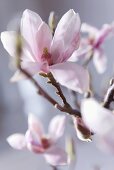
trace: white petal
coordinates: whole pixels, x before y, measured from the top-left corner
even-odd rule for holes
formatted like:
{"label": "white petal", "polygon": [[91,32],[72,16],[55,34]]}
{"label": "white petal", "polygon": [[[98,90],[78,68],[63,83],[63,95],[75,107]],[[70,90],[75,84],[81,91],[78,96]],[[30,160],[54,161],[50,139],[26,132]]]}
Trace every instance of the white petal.
{"label": "white petal", "polygon": [[95,36],[96,37],[99,32],[100,31],[96,28],[86,23],[82,23],[81,30],[83,33],[87,33],[91,35],[91,36]]}
{"label": "white petal", "polygon": [[47,152],[47,153],[44,154],[44,156],[46,160],[49,164],[54,166],[61,165],[65,165],[69,163],[69,160],[66,152],[62,149],[58,147],[54,146],[50,148]]}
{"label": "white petal", "polygon": [[7,138],[7,143],[8,141],[9,145],[15,149],[16,149],[20,150],[25,148],[26,147],[25,136],[22,134],[14,134],[12,135]]}
{"label": "white petal", "polygon": [[98,50],[94,50],[94,52],[93,61],[97,71],[99,71],[97,72],[101,74],[104,73],[107,67],[107,59],[105,55],[102,50],[103,49],[96,49]]}
{"label": "white petal", "polygon": [[64,132],[65,128],[65,116],[61,115],[58,115],[54,117],[51,121],[49,125],[49,135],[55,140],[56,140],[62,136]]}
{"label": "white petal", "polygon": [[97,101],[92,98],[88,99],[84,99],[81,104],[81,109],[82,117],[87,127],[94,132],[100,135],[103,135],[110,131],[114,126],[114,116],[111,111],[107,109],[102,107]]}
{"label": "white petal", "polygon": [[43,126],[40,120],[38,120],[38,118],[33,114],[29,114],[28,119],[28,129],[32,131],[32,133],[37,134],[35,135],[39,137],[38,138],[40,137],[41,138],[44,132]]}
{"label": "white petal", "polygon": [[7,32],[2,32],[1,35],[1,40],[3,44],[3,45],[6,50],[10,55],[10,56],[15,57],[16,55],[16,37],[17,33],[14,31],[5,31]]}
{"label": "white petal", "polygon": [[80,93],[83,93],[89,90],[89,76],[88,71],[81,66],[71,62],[67,62],[65,63],[57,64],[50,67],[50,69],[55,79],[62,85],[72,90],[76,91]]}

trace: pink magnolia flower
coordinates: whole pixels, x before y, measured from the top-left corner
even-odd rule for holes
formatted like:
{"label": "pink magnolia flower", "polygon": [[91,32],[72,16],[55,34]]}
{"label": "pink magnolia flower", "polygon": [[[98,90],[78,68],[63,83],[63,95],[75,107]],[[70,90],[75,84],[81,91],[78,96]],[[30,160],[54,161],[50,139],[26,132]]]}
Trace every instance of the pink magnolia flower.
{"label": "pink magnolia flower", "polygon": [[83,120],[87,127],[93,131],[95,133],[96,133],[98,145],[101,148],[114,153],[114,133],[113,135],[114,127],[114,116],[113,112],[107,109],[102,107],[95,99],[91,98],[87,99],[84,99],[82,102],[81,107],[81,111]]}
{"label": "pink magnolia flower", "polygon": [[28,118],[28,129],[24,136],[24,134],[14,134],[8,137],[7,140],[8,142],[13,148],[21,150],[22,149],[27,148],[28,150],[38,154],[43,154],[43,155],[48,163],[54,166],[59,165],[64,165],[68,163],[69,161],[67,154],[62,148],[58,147],[56,143],[59,138],[63,135],[65,127],[65,116],[56,115],[51,121],[49,125],[48,132],[48,134],[45,134],[44,131],[42,124],[33,114],[30,114]]}
{"label": "pink magnolia flower", "polygon": [[100,30],[92,26],[85,23],[83,23],[81,29],[82,33],[87,33],[87,36],[84,36],[81,40],[80,46],[79,50],[75,52],[71,58],[72,60],[76,61],[80,59],[89,59],[87,58],[91,55],[93,55],[93,62],[98,73],[102,73],[106,70],[107,62],[107,58],[104,53],[102,46],[104,43],[105,39],[111,35],[112,34],[113,36],[114,30],[114,24],[104,24]]}
{"label": "pink magnolia flower", "polygon": [[[52,72],[52,73],[58,82],[67,87],[76,91],[82,92],[88,90],[89,82],[89,78],[87,70],[86,70],[82,67],[76,64],[69,62],[65,63],[70,57],[74,51],[75,50],[79,47],[80,37],[80,26],[81,24],[79,15],[76,13],[72,9],[65,13],[59,22],[55,31],[54,36],[52,36],[52,33],[48,25],[43,21],[42,20],[38,14],[29,10],[25,10],[23,13],[21,20],[20,31],[21,29],[21,35],[24,41],[23,42],[23,53],[21,58],[22,60],[21,67],[25,69],[30,73],[33,75],[41,71],[44,71],[45,73]],[[4,47],[10,55],[14,57],[16,54],[15,48],[15,44],[16,32],[12,31],[1,32],[1,40],[3,44]],[[13,81],[18,76],[17,72],[16,74],[13,78]]]}

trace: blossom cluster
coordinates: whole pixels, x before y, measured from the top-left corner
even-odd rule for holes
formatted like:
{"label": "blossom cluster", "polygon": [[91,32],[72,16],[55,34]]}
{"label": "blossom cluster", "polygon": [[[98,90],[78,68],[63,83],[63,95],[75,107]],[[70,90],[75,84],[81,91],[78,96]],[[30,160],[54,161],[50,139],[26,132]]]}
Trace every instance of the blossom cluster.
{"label": "blossom cluster", "polygon": [[[69,114],[73,122],[78,138],[83,141],[92,141],[93,135],[96,136],[98,146],[108,151],[114,152],[114,138],[113,134],[114,124],[114,118],[113,111],[110,105],[114,100],[114,81],[113,78],[107,91],[105,96],[103,96],[104,100],[100,102],[94,97],[94,91],[91,87],[91,83],[90,72],[88,66],[89,62],[93,60],[94,65],[98,73],[103,74],[106,70],[108,61],[104,51],[103,45],[106,39],[114,36],[114,24],[104,24],[100,30],[86,23],[81,23],[79,15],[72,9],[65,13],[58,23],[55,29],[51,29],[54,18],[52,15],[49,23],[49,25],[44,22],[39,15],[32,11],[26,9],[23,13],[20,24],[19,32],[13,31],[6,31],[1,33],[1,40],[4,47],[13,59],[16,58],[17,62],[17,70],[11,81],[15,81],[27,78],[33,83],[41,95],[49,101],[53,105],[62,112]],[[39,120],[32,113],[28,117],[28,129],[25,134],[14,134],[8,137],[7,141],[14,149],[28,149],[28,150],[39,154],[43,154],[47,162],[53,166],[69,164],[71,159],[64,149],[60,148],[57,144],[58,138],[62,137],[65,127],[65,115],[56,115],[51,121],[49,125],[48,134],[44,134],[43,126]],[[58,95],[62,100],[62,104],[60,104],[47,93],[38,83],[33,77],[38,74],[48,79],[48,83],[54,86]],[[61,85],[67,87],[74,95],[76,100],[77,95],[81,95],[81,99],[77,99],[76,108],[72,107],[67,100],[61,89]],[[77,61],[82,61],[82,64],[77,63]]]}

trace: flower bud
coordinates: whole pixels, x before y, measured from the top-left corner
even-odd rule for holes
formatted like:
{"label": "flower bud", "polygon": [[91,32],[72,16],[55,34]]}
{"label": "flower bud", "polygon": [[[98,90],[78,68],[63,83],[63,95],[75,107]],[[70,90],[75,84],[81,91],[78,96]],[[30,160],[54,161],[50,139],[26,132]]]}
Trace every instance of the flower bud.
{"label": "flower bud", "polygon": [[83,118],[77,117],[75,118],[73,118],[75,129],[77,133],[77,136],[80,140],[89,142],[92,141],[91,137],[92,133],[91,132],[84,123],[82,119]]}

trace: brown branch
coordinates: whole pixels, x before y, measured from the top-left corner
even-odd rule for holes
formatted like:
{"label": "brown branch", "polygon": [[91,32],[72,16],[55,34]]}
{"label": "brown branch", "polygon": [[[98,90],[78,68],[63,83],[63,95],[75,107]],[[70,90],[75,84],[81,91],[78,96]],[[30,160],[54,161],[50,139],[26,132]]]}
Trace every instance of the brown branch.
{"label": "brown branch", "polygon": [[104,107],[109,109],[110,108],[110,104],[114,101],[114,79],[111,79],[109,88],[108,89],[104,99],[103,105]]}
{"label": "brown branch", "polygon": [[38,91],[38,94],[42,96],[50,102],[54,107],[63,112],[66,112],[70,114],[70,115],[77,116],[81,117],[81,115],[79,111],[75,110],[72,108],[71,108],[70,104],[67,108],[67,106],[62,107],[64,106],[62,106],[55,100],[45,91],[43,89],[38,83],[30,74],[31,73],[29,73],[25,70],[20,67],[22,66],[19,66],[18,69],[31,81]]}
{"label": "brown branch", "polygon": [[62,101],[64,105],[64,106],[69,107],[70,106],[65,97],[62,91],[58,82],[56,81],[51,72],[47,74],[48,79],[49,79],[48,83],[52,84],[56,89],[57,90],[56,93],[62,100]]}

